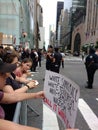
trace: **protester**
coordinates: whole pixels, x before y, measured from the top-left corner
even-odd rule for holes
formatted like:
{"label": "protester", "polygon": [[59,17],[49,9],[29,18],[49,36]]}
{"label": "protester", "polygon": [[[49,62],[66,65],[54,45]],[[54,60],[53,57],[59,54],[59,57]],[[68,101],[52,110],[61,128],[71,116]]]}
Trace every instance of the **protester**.
{"label": "protester", "polygon": [[[25,78],[20,77],[16,76],[12,71],[11,74],[6,80],[6,83],[4,87],[3,86],[3,91],[9,93],[21,92],[19,93],[24,92],[25,92],[29,89],[31,88],[35,88],[36,87],[35,82],[35,80],[29,81],[27,82]],[[18,103],[15,103],[11,104],[2,104],[2,106],[5,112],[5,119],[10,120],[14,119],[13,118],[14,112],[15,112],[16,104]],[[17,64],[18,62],[18,57],[16,52],[14,51],[12,51],[8,52],[10,53],[6,52],[4,60],[6,63]],[[26,85],[20,84],[22,83],[26,83],[24,82],[28,83]],[[23,81],[24,80],[26,81]]]}
{"label": "protester", "polygon": [[[17,64],[17,66],[18,68],[21,62],[19,62],[18,58],[19,60],[19,56],[17,52],[11,49],[10,50],[6,49],[8,50],[4,49],[4,55],[3,53],[4,56],[3,61],[7,63],[16,64]],[[20,77],[16,75],[16,77],[14,73],[13,75],[11,72],[12,77],[17,81],[23,83],[27,83],[30,81],[28,80],[27,79],[26,77]],[[27,71],[27,73],[28,73],[28,72]]]}
{"label": "protester", "polygon": [[32,59],[28,58],[24,58],[21,62],[21,63],[16,69],[14,72],[16,76],[21,77],[25,77],[26,78],[28,73],[28,69],[29,71],[32,65]]}
{"label": "protester", "polygon": [[[3,103],[8,104],[17,102],[22,101],[27,99],[36,98],[34,99],[39,98],[44,98],[44,92],[42,91],[34,93],[20,93],[22,94],[18,93],[5,93],[2,91],[0,91],[0,103]],[[0,90],[2,90],[5,85],[6,79],[10,74],[12,72],[16,69],[17,65],[16,67],[16,64],[8,64],[3,62],[1,58],[0,61],[0,84],[1,82],[0,86]],[[4,110],[3,110],[1,106],[0,107],[0,119],[1,117],[0,122],[0,130],[9,130],[7,129],[13,130],[17,130],[15,129],[21,130],[25,130],[23,129],[28,130],[37,130],[37,129],[24,126],[20,125],[18,125],[14,123],[7,121],[3,120],[5,116]]]}
{"label": "protester", "polygon": [[87,76],[88,79],[86,88],[91,89],[93,88],[94,75],[96,71],[98,68],[98,55],[95,54],[95,49],[91,48],[89,49],[89,53],[85,60],[85,64],[86,68]]}

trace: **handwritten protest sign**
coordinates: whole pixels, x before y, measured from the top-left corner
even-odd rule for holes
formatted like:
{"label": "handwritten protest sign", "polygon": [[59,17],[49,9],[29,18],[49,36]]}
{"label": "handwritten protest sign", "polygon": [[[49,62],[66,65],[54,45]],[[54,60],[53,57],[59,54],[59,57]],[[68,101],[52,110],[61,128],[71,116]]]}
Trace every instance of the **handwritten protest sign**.
{"label": "handwritten protest sign", "polygon": [[63,123],[66,129],[67,128],[74,128],[76,117],[78,102],[78,101],[80,94],[79,86],[69,79],[64,76],[57,73],[56,73],[49,71],[46,70],[44,86],[45,95],[46,97],[44,101],[44,102],[50,109],[54,111],[61,120]]}

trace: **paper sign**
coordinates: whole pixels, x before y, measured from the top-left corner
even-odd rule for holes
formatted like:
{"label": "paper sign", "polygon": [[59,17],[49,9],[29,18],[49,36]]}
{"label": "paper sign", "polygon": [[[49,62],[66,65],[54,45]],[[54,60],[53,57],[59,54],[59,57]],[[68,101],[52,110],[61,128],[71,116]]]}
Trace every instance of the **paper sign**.
{"label": "paper sign", "polygon": [[66,129],[67,128],[74,128],[76,117],[78,102],[78,101],[80,94],[79,86],[69,79],[62,75],[54,72],[48,71],[46,70],[44,86],[45,96],[46,97],[44,101],[44,102],[50,109],[54,111],[61,120],[63,123]]}

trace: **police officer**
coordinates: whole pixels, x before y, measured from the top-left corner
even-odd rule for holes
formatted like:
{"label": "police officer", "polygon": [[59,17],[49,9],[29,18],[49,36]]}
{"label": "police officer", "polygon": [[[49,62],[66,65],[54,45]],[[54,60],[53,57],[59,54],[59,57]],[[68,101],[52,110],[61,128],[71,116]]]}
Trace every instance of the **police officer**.
{"label": "police officer", "polygon": [[54,49],[53,60],[52,67],[52,71],[57,72],[55,73],[59,73],[61,64],[61,62],[63,58],[60,52],[59,51],[59,47],[55,47]]}
{"label": "police officer", "polygon": [[91,89],[93,88],[92,84],[93,86],[94,76],[94,75],[96,71],[98,68],[98,55],[95,54],[95,49],[94,48],[90,48],[89,50],[89,54],[86,58],[85,60],[85,64],[86,68],[88,81],[87,80],[88,86],[87,84],[86,88]]}
{"label": "police officer", "polygon": [[52,68],[53,56],[53,49],[52,45],[48,45],[48,50],[46,54],[46,70],[50,70],[51,72]]}

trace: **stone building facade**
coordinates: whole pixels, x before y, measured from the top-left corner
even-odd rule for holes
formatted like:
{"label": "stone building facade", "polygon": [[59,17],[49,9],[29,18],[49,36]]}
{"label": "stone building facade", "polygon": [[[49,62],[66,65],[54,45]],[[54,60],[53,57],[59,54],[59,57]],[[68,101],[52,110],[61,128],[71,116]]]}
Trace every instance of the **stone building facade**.
{"label": "stone building facade", "polygon": [[86,10],[86,14],[85,19],[82,20],[82,21],[78,26],[74,27],[72,34],[71,50],[71,53],[78,52],[80,53],[81,49],[82,46],[86,44],[90,45],[91,44],[97,45],[96,44],[97,41],[98,43],[98,1],[96,0],[87,0]]}

